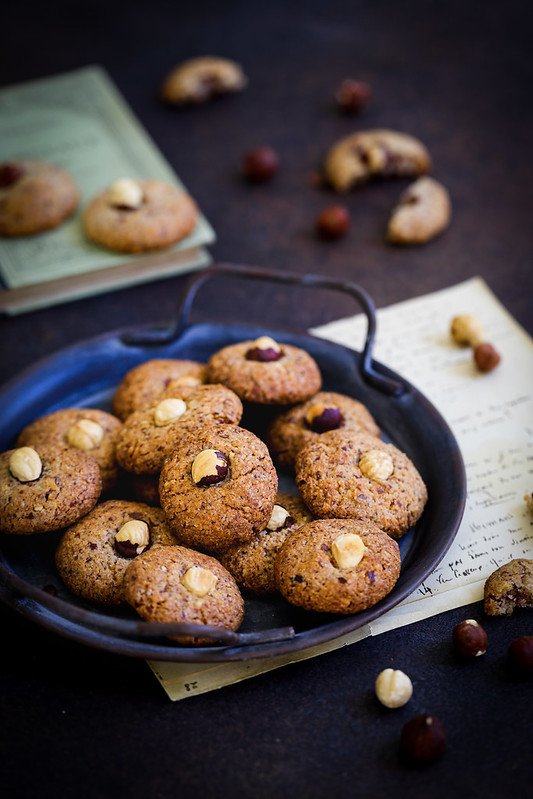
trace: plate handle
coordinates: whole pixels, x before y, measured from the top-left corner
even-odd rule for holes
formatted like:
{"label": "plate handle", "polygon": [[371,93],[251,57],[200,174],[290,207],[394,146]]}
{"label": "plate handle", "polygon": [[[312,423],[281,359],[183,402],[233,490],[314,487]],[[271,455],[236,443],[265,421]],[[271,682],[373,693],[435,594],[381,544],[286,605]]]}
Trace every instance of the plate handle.
{"label": "plate handle", "polygon": [[359,284],[338,281],[311,274],[301,274],[226,263],[219,263],[197,273],[188,283],[181,297],[175,321],[169,328],[126,332],[122,337],[123,344],[138,346],[161,345],[173,342],[180,338],[188,327],[193,303],[200,288],[210,279],[224,273],[241,278],[323,289],[336,290],[349,295],[357,301],[362,308],[367,318],[367,328],[364,346],[359,364],[361,375],[366,382],[386,394],[399,395],[406,389],[402,383],[376,370],[372,360],[372,353],[376,332],[376,317],[374,304],[369,294]]}

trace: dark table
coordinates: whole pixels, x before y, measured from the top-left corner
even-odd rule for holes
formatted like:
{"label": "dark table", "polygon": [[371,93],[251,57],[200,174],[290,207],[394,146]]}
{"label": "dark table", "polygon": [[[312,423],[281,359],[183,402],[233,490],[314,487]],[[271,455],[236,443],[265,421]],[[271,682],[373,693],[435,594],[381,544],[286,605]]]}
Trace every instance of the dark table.
{"label": "dark table", "polygon": [[[533,128],[531,30],[526,5],[518,0],[475,2],[274,2],[263,5],[205,0],[199,7],[170,2],[167,2],[14,4],[4,14],[0,76],[4,86],[96,63],[105,67],[168,160],[189,188],[218,234],[213,259],[356,281],[367,289],[379,308],[480,274],[519,322],[533,334],[532,294]],[[532,633],[531,611],[523,611],[504,621],[487,619],[488,654],[472,663],[460,662],[450,643],[451,628],[465,617],[482,617],[482,608],[474,604],[280,670],[173,705],[144,662],[88,648],[50,633],[2,606],[0,786],[4,797],[182,797],[469,796],[529,795],[533,774],[531,736],[531,681],[512,674],[506,666],[507,645],[515,636]],[[317,212],[339,199],[316,181],[324,153],[335,140],[357,128],[380,126],[409,131],[426,143],[434,158],[434,174],[451,190],[454,223],[442,237],[423,247],[393,248],[384,243],[385,223],[404,181],[374,183],[345,197],[353,225],[344,239],[325,243],[314,234]],[[87,337],[133,324],[163,324],[171,319],[187,278],[178,277],[0,320],[3,382],[40,358]],[[355,312],[352,301],[338,294],[235,283],[231,292],[207,285],[196,309],[202,318],[233,319],[303,329]],[[205,52],[235,58],[251,79],[247,91],[195,109],[164,108],[156,95],[162,78],[175,63]],[[398,735],[404,722],[421,711],[436,714],[445,724],[449,743],[441,761],[422,769],[410,769],[398,759]],[[379,671],[389,666],[403,668],[415,682],[415,696],[404,709],[389,712],[376,701],[372,686]],[[265,143],[278,149],[283,167],[271,184],[250,187],[240,176],[240,161],[245,150]],[[337,85],[345,76],[367,80],[374,97],[359,117],[339,115],[332,96]]]}

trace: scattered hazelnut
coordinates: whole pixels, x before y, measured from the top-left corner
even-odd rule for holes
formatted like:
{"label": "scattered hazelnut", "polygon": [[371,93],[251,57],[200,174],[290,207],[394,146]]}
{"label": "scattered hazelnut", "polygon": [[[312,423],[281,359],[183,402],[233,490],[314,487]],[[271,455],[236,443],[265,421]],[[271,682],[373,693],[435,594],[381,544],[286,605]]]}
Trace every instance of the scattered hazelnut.
{"label": "scattered hazelnut", "polygon": [[9,469],[12,475],[21,482],[29,482],[35,480],[40,477],[42,470],[42,463],[39,455],[36,450],[30,447],[25,446],[14,450],[11,454],[9,460]]}
{"label": "scattered hazelnut", "polygon": [[376,679],[375,688],[376,695],[379,700],[385,707],[392,708],[399,708],[406,704],[410,699],[413,692],[413,688],[411,680],[405,673],[400,670],[395,670],[391,668],[387,668],[380,673]]}
{"label": "scattered hazelnut", "polygon": [[404,725],[401,732],[400,741],[400,749],[403,756],[414,764],[423,764],[433,762],[443,755],[446,745],[446,737],[444,728],[438,717],[422,714],[414,717]]}
{"label": "scattered hazelnut", "polygon": [[139,183],[134,180],[127,178],[121,178],[113,183],[108,190],[108,194],[109,204],[122,210],[135,210],[140,207],[143,201],[143,192]]}
{"label": "scattered hazelnut", "polygon": [[392,458],[388,452],[377,449],[366,451],[361,456],[359,462],[359,467],[363,475],[369,479],[381,482],[388,480],[394,472],[394,464]]}
{"label": "scattered hazelnut", "polygon": [[342,205],[333,205],[325,208],[317,217],[315,223],[316,230],[322,238],[333,240],[340,238],[348,232],[350,225],[350,214],[347,208]]}
{"label": "scattered hazelnut", "polygon": [[345,79],[339,85],[335,93],[335,98],[341,110],[348,113],[355,113],[361,111],[363,107],[367,104],[371,96],[371,91],[370,86],[366,83],[361,81],[350,79]]}
{"label": "scattered hazelnut", "polygon": [[339,536],[333,541],[331,548],[333,559],[336,566],[340,569],[351,569],[356,567],[363,558],[365,551],[365,546],[360,536],[352,533],[347,533]]}
{"label": "scattered hazelnut", "polygon": [[524,496],[524,500],[528,508],[532,513],[533,511],[533,493],[529,493],[531,494],[525,494]]}
{"label": "scattered hazelnut", "polygon": [[272,511],[270,518],[265,528],[270,531],[278,531],[290,525],[293,521],[293,520],[288,511],[280,505],[275,504]]}
{"label": "scattered hazelnut", "polygon": [[521,673],[529,673],[533,672],[533,636],[523,636],[516,639],[509,645],[508,653],[509,661],[513,669]]}
{"label": "scattered hazelnut", "polygon": [[8,188],[15,184],[23,175],[24,171],[22,167],[15,163],[6,162],[0,165],[0,188]]}
{"label": "scattered hazelnut", "polygon": [[450,327],[450,332],[451,336],[455,342],[462,345],[475,346],[483,340],[484,331],[481,322],[474,316],[470,314],[462,314],[453,318]]}
{"label": "scattered hazelnut", "polygon": [[211,592],[215,586],[218,579],[214,573],[204,567],[194,566],[188,569],[181,579],[182,584],[190,591],[200,598],[205,596]]}
{"label": "scattered hazelnut", "polygon": [[195,458],[192,465],[192,478],[194,483],[198,486],[210,486],[221,482],[228,475],[228,460],[224,454],[213,449],[207,449],[200,452]]}
{"label": "scattered hazelnut", "polygon": [[178,420],[185,412],[187,408],[186,404],[182,399],[176,398],[167,398],[158,403],[154,410],[154,422],[156,426],[160,427],[168,425]]}
{"label": "scattered hazelnut", "polygon": [[94,448],[100,444],[104,437],[104,430],[100,424],[89,419],[84,418],[79,420],[69,428],[66,438],[68,445],[87,451]]}
{"label": "scattered hazelnut", "polygon": [[280,160],[276,151],[272,147],[263,146],[252,149],[245,154],[242,164],[243,173],[247,179],[253,182],[259,183],[268,181],[278,172],[280,165]]}
{"label": "scattered hazelnut", "polygon": [[150,530],[148,524],[141,520],[133,519],[126,522],[115,535],[115,546],[120,555],[124,557],[132,558],[142,553],[150,545]]}
{"label": "scattered hazelnut", "polygon": [[499,354],[491,344],[486,342],[483,342],[476,345],[474,349],[474,360],[478,370],[485,373],[491,371],[499,364],[501,357]]}
{"label": "scattered hazelnut", "polygon": [[457,650],[467,657],[477,657],[484,654],[487,648],[487,634],[481,625],[475,619],[468,619],[452,627],[452,641]]}
{"label": "scattered hazelnut", "polygon": [[340,427],[344,420],[343,414],[339,408],[334,406],[327,406],[321,403],[315,403],[310,407],[305,416],[305,421],[309,428],[315,432],[322,433]]}
{"label": "scattered hazelnut", "polygon": [[261,336],[253,342],[252,346],[246,353],[246,360],[252,360],[266,362],[279,360],[282,356],[283,352],[280,346],[275,340],[268,336]]}

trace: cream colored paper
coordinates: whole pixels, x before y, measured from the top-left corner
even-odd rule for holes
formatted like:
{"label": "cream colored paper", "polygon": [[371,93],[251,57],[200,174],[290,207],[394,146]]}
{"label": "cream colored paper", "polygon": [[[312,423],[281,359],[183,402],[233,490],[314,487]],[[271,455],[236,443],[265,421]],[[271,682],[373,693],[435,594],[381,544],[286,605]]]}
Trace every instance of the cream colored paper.
{"label": "cream colored paper", "polygon": [[[370,634],[375,635],[482,599],[485,579],[498,566],[516,557],[533,558],[533,516],[524,503],[524,494],[533,492],[533,341],[502,306],[482,279],[475,278],[444,290],[378,310],[377,336],[374,357],[404,377],[426,395],[446,419],[457,439],[464,457],[467,476],[467,499],[464,516],[455,540],[442,561],[416,591],[399,605],[361,630],[319,647],[290,656],[243,663],[201,664],[150,664],[169,697],[175,700],[227,685],[294,661],[311,657],[354,642]],[[455,346],[449,335],[451,318],[461,313],[473,313],[483,322],[487,338],[500,352],[503,360],[493,372],[482,374],[474,367],[471,349]],[[314,334],[360,350],[364,340],[367,319],[359,314],[313,330]]]}

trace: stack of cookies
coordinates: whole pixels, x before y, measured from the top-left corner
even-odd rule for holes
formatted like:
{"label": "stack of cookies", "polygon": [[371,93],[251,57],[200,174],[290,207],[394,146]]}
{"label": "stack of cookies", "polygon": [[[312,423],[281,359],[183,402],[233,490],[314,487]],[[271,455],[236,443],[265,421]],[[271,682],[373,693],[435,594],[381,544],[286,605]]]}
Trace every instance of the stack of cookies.
{"label": "stack of cookies", "polygon": [[[401,563],[398,541],[420,518],[428,496],[424,482],[409,457],[384,439],[370,411],[357,399],[322,389],[322,376],[314,359],[304,350],[265,336],[229,345],[214,353],[206,364],[176,359],[150,359],[125,374],[112,399],[112,413],[96,408],[66,408],[37,419],[19,433],[15,448],[0,455],[0,530],[22,536],[60,530],[55,559],[58,574],[69,591],[91,603],[112,606],[131,605],[146,621],[187,622],[238,630],[244,616],[246,595],[265,596],[279,594],[292,604],[317,613],[352,614],[376,604],[392,590],[399,576]],[[251,407],[267,416],[269,420],[262,434],[241,425],[244,411]],[[294,492],[280,491],[276,466],[292,475]],[[208,644],[208,638],[179,636],[179,644]]]}

